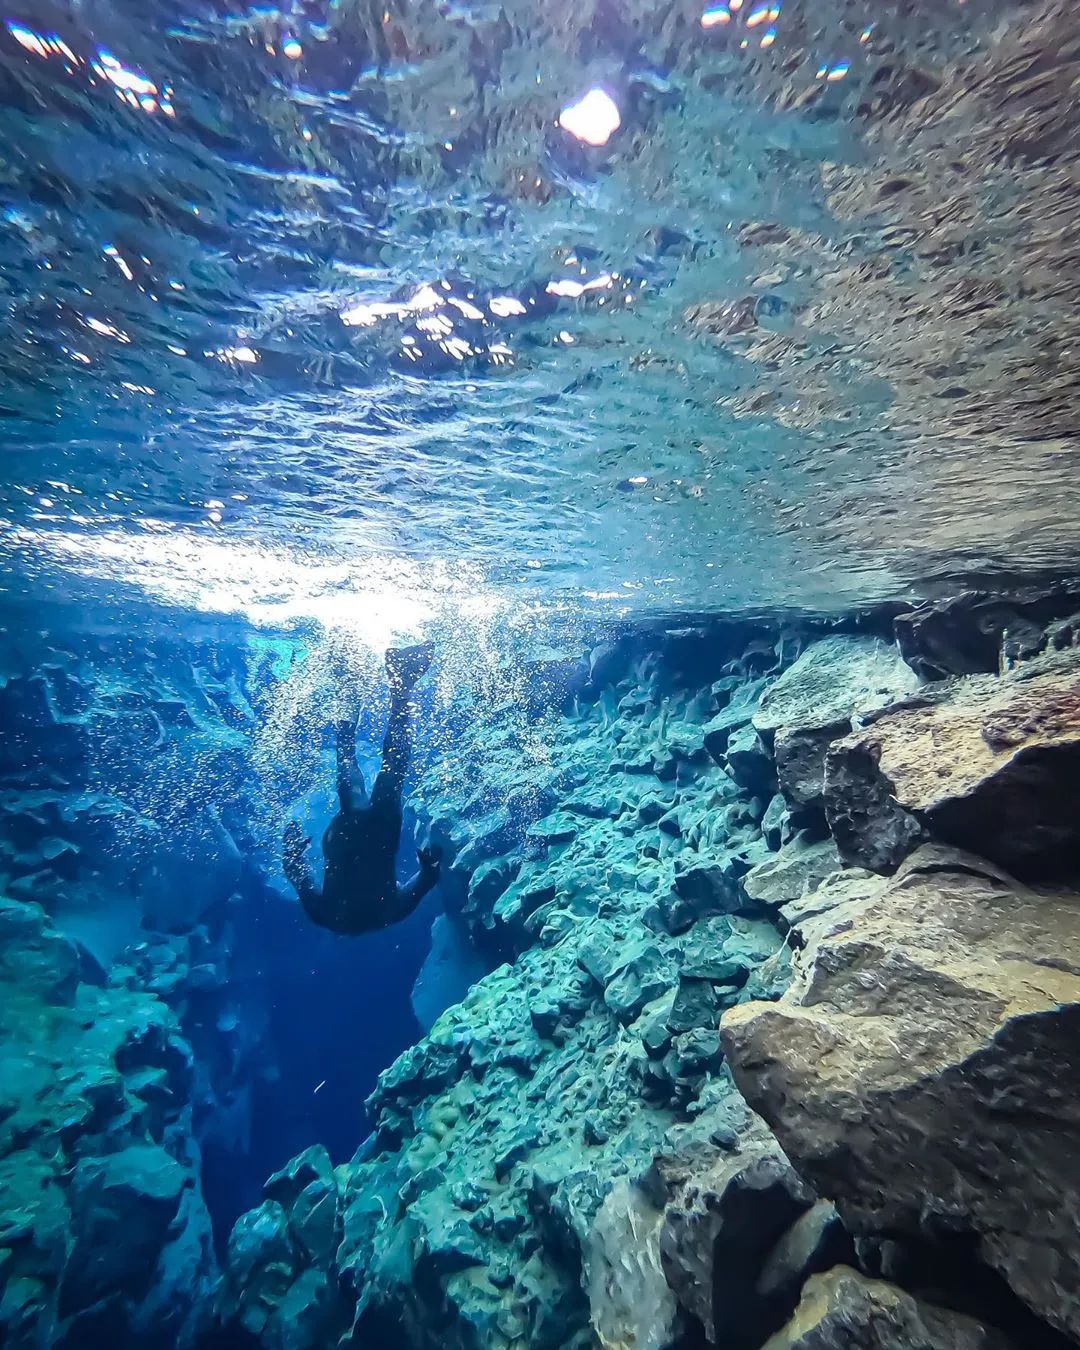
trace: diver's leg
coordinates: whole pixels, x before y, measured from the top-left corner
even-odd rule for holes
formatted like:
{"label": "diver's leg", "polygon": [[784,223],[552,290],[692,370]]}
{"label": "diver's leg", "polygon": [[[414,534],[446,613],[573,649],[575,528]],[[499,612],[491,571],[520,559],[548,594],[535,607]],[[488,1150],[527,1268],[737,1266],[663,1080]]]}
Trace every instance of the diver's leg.
{"label": "diver's leg", "polygon": [[356,810],[363,804],[364,790],[356,759],[357,718],[351,721],[341,720],[335,724],[336,760],[336,778],[340,809],[344,814]]}
{"label": "diver's leg", "polygon": [[391,806],[400,811],[400,798],[412,751],[412,691],[417,681],[429,667],[433,652],[431,643],[417,647],[388,652],[386,662],[391,694],[391,708],[383,747],[382,766],[372,791],[372,804],[382,810]]}

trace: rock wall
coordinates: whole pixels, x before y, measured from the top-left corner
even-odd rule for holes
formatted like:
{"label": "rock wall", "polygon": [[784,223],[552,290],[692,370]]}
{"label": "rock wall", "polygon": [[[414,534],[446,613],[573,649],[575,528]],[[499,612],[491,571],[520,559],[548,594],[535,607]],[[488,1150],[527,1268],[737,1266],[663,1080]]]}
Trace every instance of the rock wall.
{"label": "rock wall", "polygon": [[[451,919],[478,944],[507,958],[383,1075],[371,1104],[376,1136],[351,1163],[335,1168],[318,1148],[289,1163],[233,1232],[219,1314],[221,1332],[273,1348],[340,1344],[493,1350],[598,1345],[615,1350],[901,1347],[1058,1347],[1074,1344],[1077,1235],[1071,1187],[1080,1134],[1071,1038],[1080,930],[1068,812],[1055,813],[1051,847],[1024,844],[1033,817],[997,811],[993,837],[973,838],[981,804],[1033,783],[1041,801],[1069,800],[1079,665],[1068,625],[1039,598],[1038,623],[1014,641],[1022,600],[992,608],[997,634],[988,642],[985,597],[955,608],[953,645],[943,639],[937,605],[899,618],[906,662],[884,633],[766,634],[732,647],[730,633],[631,642],[604,653],[573,711],[529,726],[510,718],[473,727],[455,762],[420,786],[433,833],[451,853]],[[950,747],[937,766],[935,796],[920,792],[935,744]],[[1024,862],[1022,881],[976,851]],[[977,668],[940,678],[952,650]]]}
{"label": "rock wall", "polygon": [[200,1160],[191,1120],[195,1071],[192,1052],[169,1008],[151,992],[107,982],[33,902],[0,899],[0,1339],[11,1348],[194,1345],[203,1328],[217,1276],[209,1219],[200,1187]]}

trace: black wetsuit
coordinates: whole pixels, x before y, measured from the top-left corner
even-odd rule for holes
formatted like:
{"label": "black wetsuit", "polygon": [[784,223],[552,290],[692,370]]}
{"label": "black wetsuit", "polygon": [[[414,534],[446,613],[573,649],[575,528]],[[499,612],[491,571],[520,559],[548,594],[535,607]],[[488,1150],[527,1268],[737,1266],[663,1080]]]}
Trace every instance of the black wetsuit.
{"label": "black wetsuit", "polygon": [[338,724],[336,753],[339,812],[330,823],[323,837],[325,872],[321,891],[314,883],[303,859],[308,841],[295,821],[286,828],[284,870],[309,916],[318,925],[340,934],[357,935],[391,926],[410,915],[439,879],[438,853],[430,849],[419,853],[420,870],[402,887],[396,883],[395,865],[402,829],[401,794],[411,752],[410,686],[393,686],[390,716],[383,748],[382,767],[367,798],[355,760],[356,722]]}

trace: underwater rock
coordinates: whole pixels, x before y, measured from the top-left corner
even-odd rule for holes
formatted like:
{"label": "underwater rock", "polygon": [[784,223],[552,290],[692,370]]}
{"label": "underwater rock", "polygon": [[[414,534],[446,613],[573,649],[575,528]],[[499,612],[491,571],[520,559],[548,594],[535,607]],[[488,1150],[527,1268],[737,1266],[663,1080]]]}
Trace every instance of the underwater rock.
{"label": "underwater rock", "polygon": [[73,945],[58,933],[38,905],[0,899],[0,1235],[6,1256],[0,1267],[0,1340],[11,1347],[98,1343],[193,1345],[208,1317],[216,1272],[208,1215],[200,1187],[200,1160],[192,1129],[191,1054],[169,1009],[151,993],[83,982]]}
{"label": "underwater rock", "polygon": [[762,695],[771,682],[766,679],[748,680],[737,675],[732,675],[712,686],[714,697],[724,705],[703,727],[703,742],[708,752],[718,764],[723,764],[732,734],[739,729],[749,727]]}
{"label": "underwater rock", "polygon": [[1080,609],[1080,597],[1073,586],[1039,588],[1029,587],[1004,595],[994,592],[971,590],[925,602],[894,619],[894,630],[904,659],[925,679],[982,673],[994,674],[1055,644],[1054,637]]}
{"label": "underwater rock", "polygon": [[687,930],[699,919],[739,912],[744,906],[744,899],[738,887],[738,873],[730,857],[715,859],[699,856],[680,864],[673,876],[673,893],[661,900],[658,907],[660,922],[669,934],[678,934]]}
{"label": "underwater rock", "polygon": [[657,945],[641,941],[624,954],[604,988],[604,1002],[620,1021],[627,1023],[632,1022],[647,1004],[665,992],[674,981],[674,968]]}
{"label": "underwater rock", "polygon": [[760,1124],[740,1140],[740,1152],[732,1157],[718,1150],[701,1166],[690,1169],[688,1175],[665,1181],[669,1193],[660,1238],[661,1267],[678,1302],[703,1327],[707,1342],[740,1350],[754,1350],[769,1332],[782,1322],[787,1310],[768,1294],[755,1298],[755,1285],[771,1251],[796,1219],[812,1207],[815,1197]]}
{"label": "underwater rock", "polygon": [[[246,693],[255,686],[256,646],[179,632],[141,632],[139,642],[105,640],[90,623],[81,631],[39,633],[21,654],[20,668],[0,683],[0,891],[30,914],[40,905],[50,920],[43,940],[54,953],[69,952],[56,976],[68,992],[40,990],[47,1001],[70,999],[74,985],[152,994],[173,1012],[189,1058],[186,1082],[144,1063],[139,1095],[154,1123],[185,1099],[210,1174],[240,1177],[250,1151],[255,1081],[269,1068],[264,974],[236,978],[238,890],[264,895],[264,882],[238,845],[260,804],[254,785],[252,736],[257,718]],[[25,950],[14,978],[24,988],[36,980]],[[236,1204],[227,1187],[213,1189],[231,1219]]]}
{"label": "underwater rock", "polygon": [[808,1280],[799,1307],[790,1322],[767,1341],[761,1350],[1018,1350],[1002,1334],[962,1314],[928,1304],[883,1281],[868,1279],[849,1267],[841,1265],[823,1274],[815,1274]]}
{"label": "underwater rock", "polygon": [[790,834],[790,820],[784,795],[778,792],[770,800],[761,821],[761,831],[767,845],[773,851],[779,850]]}
{"label": "underwater rock", "polygon": [[824,881],[841,868],[842,863],[835,844],[830,838],[816,843],[803,834],[797,834],[774,856],[752,868],[742,880],[742,887],[747,897],[772,911],[814,892]]}
{"label": "underwater rock", "polygon": [[71,1211],[73,1243],[63,1275],[59,1299],[62,1313],[89,1306],[119,1290],[136,1299],[146,1291],[173,1221],[177,1218],[184,1187],[190,1183],[190,1172],[162,1148],[153,1144],[134,1144],[106,1156],[81,1159],[74,1168],[68,1193]]}
{"label": "underwater rock", "polygon": [[1036,879],[1080,873],[1080,653],[1070,650],[1038,657],[1001,677],[973,676],[926,688],[918,697],[884,713],[870,725],[838,741],[829,752],[826,774],[826,809],[830,828],[845,859],[876,871],[892,871],[914,845],[929,836],[985,856],[1018,875]]}
{"label": "underwater rock", "polygon": [[786,928],[794,945],[805,948],[825,933],[839,930],[841,924],[849,924],[853,916],[866,905],[883,883],[883,878],[862,868],[846,868],[827,877],[816,888],[781,906],[779,913],[780,926]]}
{"label": "underwater rock", "polygon": [[752,724],[774,752],[780,788],[789,805],[794,809],[820,808],[822,801],[826,750],[833,741],[850,730],[853,722],[919,689],[919,680],[894,647],[876,638],[856,636],[832,636],[812,643],[762,696]]}
{"label": "underwater rock", "polygon": [[1036,895],[1004,880],[993,865],[978,874],[978,859],[953,860],[931,848],[923,868],[918,852],[891,883],[879,882],[846,922],[825,927],[807,948],[798,978],[779,1003],[736,1006],[722,1018],[722,1037],[733,1074],[746,1099],[767,1120],[789,1157],[823,1197],[834,1201],[849,1229],[858,1235],[964,1236],[1039,1317],[1075,1338],[1080,1332],[1080,1234],[1073,1219],[1080,1201],[1073,1149],[1080,1077],[1080,904],[1073,893]]}
{"label": "underwater rock", "polygon": [[674,1340],[678,1321],[678,1307],[663,1272],[660,1257],[660,1233],[664,1212],[654,1206],[641,1188],[623,1180],[614,1184],[600,1208],[590,1232],[586,1260],[590,1321],[602,1350],[667,1350]]}
{"label": "underwater rock", "polygon": [[728,740],[722,762],[733,780],[750,795],[771,798],[777,789],[777,771],[772,759],[752,725],[748,724],[735,730]]}
{"label": "underwater rock", "polygon": [[828,1270],[838,1264],[850,1264],[855,1258],[854,1246],[834,1205],[827,1200],[818,1200],[795,1220],[766,1258],[755,1287],[759,1296],[782,1302],[794,1302],[808,1276]]}

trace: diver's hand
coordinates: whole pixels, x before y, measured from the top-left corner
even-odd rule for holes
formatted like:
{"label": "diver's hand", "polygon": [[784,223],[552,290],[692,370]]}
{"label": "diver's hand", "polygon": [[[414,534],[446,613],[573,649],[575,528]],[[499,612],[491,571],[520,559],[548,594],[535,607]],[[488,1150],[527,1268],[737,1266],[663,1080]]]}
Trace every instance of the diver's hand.
{"label": "diver's hand", "polygon": [[442,851],[438,846],[432,845],[417,850],[417,856],[421,871],[428,875],[437,875],[441,869]]}

